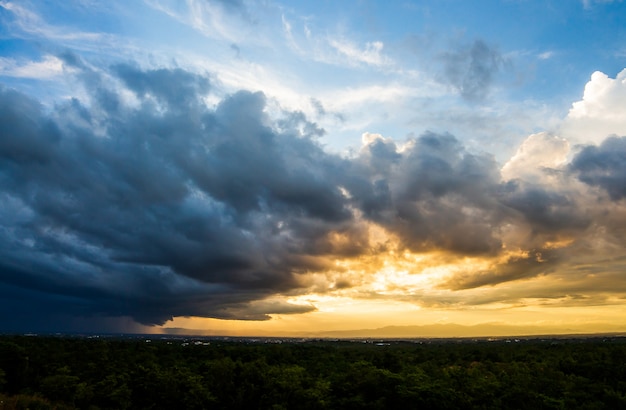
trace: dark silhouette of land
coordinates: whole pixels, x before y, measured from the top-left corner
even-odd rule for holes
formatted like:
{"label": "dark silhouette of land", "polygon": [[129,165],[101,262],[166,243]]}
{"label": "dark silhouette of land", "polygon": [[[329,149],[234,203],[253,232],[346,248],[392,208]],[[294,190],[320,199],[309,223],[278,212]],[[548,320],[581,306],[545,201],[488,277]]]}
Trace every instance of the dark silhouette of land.
{"label": "dark silhouette of land", "polygon": [[138,335],[39,336],[14,335],[0,337],[0,409],[175,409],[392,409],[404,408],[453,409],[513,409],[626,408],[626,338],[618,335],[508,338],[416,339],[366,339],[354,340],[206,337]]}

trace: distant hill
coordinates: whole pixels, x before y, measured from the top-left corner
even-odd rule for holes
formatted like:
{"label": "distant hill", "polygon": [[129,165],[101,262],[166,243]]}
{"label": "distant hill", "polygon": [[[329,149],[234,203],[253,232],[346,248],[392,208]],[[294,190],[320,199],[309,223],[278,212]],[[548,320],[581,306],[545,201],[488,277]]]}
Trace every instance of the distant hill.
{"label": "distant hill", "polygon": [[626,329],[617,326],[607,330],[605,325],[601,332],[593,329],[577,328],[564,328],[545,326],[520,326],[497,323],[487,323],[468,326],[450,323],[448,324],[440,324],[405,326],[388,326],[379,328],[309,332],[303,331],[283,332],[279,334],[275,334],[260,330],[256,331],[234,332],[227,334],[223,332],[207,329],[164,328],[164,333],[173,335],[224,336],[292,337],[348,338],[444,338],[467,337],[505,337],[551,335],[581,335],[598,333],[607,334],[620,334],[625,333]]}
{"label": "distant hill", "polygon": [[[491,323],[467,326],[456,324],[439,324],[412,326],[389,326],[373,329],[367,329],[336,331],[319,332],[318,335],[326,337],[348,338],[353,337],[392,338],[410,338],[469,337],[488,337],[492,336],[496,337],[567,334],[585,334],[591,332],[578,329],[565,329],[545,327],[522,327],[511,325]],[[625,329],[615,329],[617,333]]]}

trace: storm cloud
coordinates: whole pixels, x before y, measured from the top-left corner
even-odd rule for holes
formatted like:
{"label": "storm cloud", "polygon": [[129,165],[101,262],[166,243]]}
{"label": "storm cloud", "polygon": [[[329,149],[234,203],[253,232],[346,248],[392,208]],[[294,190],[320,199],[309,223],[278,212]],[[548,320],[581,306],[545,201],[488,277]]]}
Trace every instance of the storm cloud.
{"label": "storm cloud", "polygon": [[264,111],[266,101],[261,93],[240,92],[225,99],[213,110],[206,109],[200,98],[209,86],[206,79],[178,70],[141,71],[130,65],[116,65],[109,72],[132,92],[139,103],[133,109],[123,103],[119,89],[95,87],[90,107],[74,99],[55,107],[49,114],[35,100],[5,88],[0,93],[2,112],[1,153],[4,225],[2,269],[4,281],[16,285],[40,287],[43,292],[62,292],[85,301],[85,313],[116,315],[127,313],[144,324],[160,323],[173,315],[230,316],[230,304],[237,304],[238,318],[263,318],[266,312],[243,313],[241,304],[296,286],[295,273],[323,267],[324,235],[349,223],[351,217],[339,188],[327,183],[342,165],[340,159],[327,156],[309,135],[296,135],[293,128],[280,133],[270,127]]}
{"label": "storm cloud", "polygon": [[[147,325],[162,324],[176,315],[232,319],[265,320],[272,314],[296,314],[315,310],[314,305],[297,305],[271,300],[272,296],[306,292],[308,275],[329,270],[337,259],[355,259],[381,250],[368,241],[368,227],[376,225],[398,240],[398,248],[418,252],[439,251],[455,255],[499,258],[513,247],[523,256],[509,257],[489,271],[461,274],[445,284],[448,289],[466,289],[550,273],[560,262],[567,247],[556,250],[544,244],[590,230],[592,218],[584,207],[593,194],[516,179],[503,181],[499,165],[490,154],[471,152],[451,134],[428,133],[399,142],[372,133],[353,157],[327,153],[317,141],[324,131],[298,111],[270,115],[264,94],[242,91],[221,98],[214,107],[205,103],[212,90],[210,77],[175,68],[145,70],[133,64],[117,64],[99,72],[67,57],[87,95],[45,107],[35,99],[8,88],[0,88],[0,291],[4,296],[0,305],[4,318],[12,311],[16,323],[27,317],[84,318],[119,318]],[[610,138],[598,147],[585,147],[560,175],[606,190],[613,201],[624,198],[624,138]],[[474,68],[466,91],[472,98],[480,96],[498,62],[488,49],[486,68]]]}
{"label": "storm cloud", "polygon": [[[499,182],[498,166],[492,156],[469,153],[456,138],[448,134],[441,135],[427,133],[416,139],[407,141],[401,149],[392,142],[375,139],[365,146],[353,165],[356,169],[354,196],[366,217],[398,235],[406,248],[416,251],[422,251],[435,248],[466,254],[496,252],[500,244],[490,231],[499,218],[498,203],[494,198]],[[365,175],[369,176],[366,182],[361,179]]]}
{"label": "storm cloud", "polygon": [[603,189],[609,195],[612,200],[619,200],[626,197],[626,137],[611,136],[605,140],[598,146],[586,146],[579,152],[571,164],[570,169],[577,174],[578,178],[583,182],[589,185]]}

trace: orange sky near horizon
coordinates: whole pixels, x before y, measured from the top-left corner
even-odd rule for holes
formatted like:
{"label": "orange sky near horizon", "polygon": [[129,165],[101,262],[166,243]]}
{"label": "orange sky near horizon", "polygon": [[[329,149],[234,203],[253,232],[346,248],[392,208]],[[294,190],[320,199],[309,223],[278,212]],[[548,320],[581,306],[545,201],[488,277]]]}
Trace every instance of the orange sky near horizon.
{"label": "orange sky near horizon", "polygon": [[388,334],[462,337],[467,335],[626,332],[626,25],[626,1],[593,0],[556,2],[493,0],[447,4],[442,0],[324,2],[167,0],[98,2],[79,0],[65,2],[1,0],[0,5],[0,289],[0,331],[19,333],[113,333],[122,332],[281,336],[383,333],[375,329],[396,326]]}
{"label": "orange sky near horizon", "polygon": [[[458,285],[483,272],[497,271],[500,266],[518,258],[528,258],[528,253],[521,250],[507,251],[492,257],[479,256],[475,257],[461,256],[438,251],[419,253],[398,250],[398,239],[384,232],[380,227],[369,224],[369,241],[373,249],[385,248],[384,252],[334,261],[334,267],[324,272],[303,274],[304,287],[300,291],[282,295],[278,294],[267,300],[259,302],[314,307],[312,311],[294,314],[269,314],[269,320],[254,321],[214,319],[194,317],[177,317],[154,330],[159,332],[174,328],[188,329],[190,333],[198,331],[216,335],[245,336],[306,336],[325,332],[372,329],[394,326],[463,325],[465,329],[440,327],[437,333],[428,335],[441,337],[492,336],[490,325],[499,325],[510,329],[510,335],[615,332],[626,328],[626,299],[611,292],[611,285],[607,282],[599,289],[598,282],[607,280],[594,274],[583,274],[574,279],[575,270],[583,265],[584,257],[574,258],[573,263],[547,275],[539,270],[532,276],[464,288]],[[551,241],[542,246],[547,249],[567,248],[573,244],[573,238],[557,242]],[[619,275],[613,275],[614,284],[619,287],[623,281]],[[406,336],[416,336],[415,329],[406,329]],[[535,259],[541,264],[541,255],[535,255]]]}

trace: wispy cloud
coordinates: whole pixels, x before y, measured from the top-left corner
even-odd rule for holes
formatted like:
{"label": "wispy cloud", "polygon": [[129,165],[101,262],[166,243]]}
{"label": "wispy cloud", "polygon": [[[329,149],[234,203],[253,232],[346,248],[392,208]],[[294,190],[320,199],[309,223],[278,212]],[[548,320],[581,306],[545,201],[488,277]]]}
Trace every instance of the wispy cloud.
{"label": "wispy cloud", "polygon": [[100,41],[111,37],[103,33],[78,31],[68,27],[63,27],[50,25],[35,12],[27,8],[12,2],[0,2],[0,7],[11,12],[15,17],[14,24],[23,33],[45,38],[49,40],[74,41],[88,41],[93,42]]}
{"label": "wispy cloud", "polygon": [[21,63],[21,64],[13,59],[0,57],[0,76],[6,76],[22,78],[41,79],[48,79],[56,77],[62,74],[64,70],[63,61],[57,57],[49,55],[46,55],[42,61],[30,61]]}
{"label": "wispy cloud", "polygon": [[589,9],[593,7],[594,5],[599,4],[603,4],[618,3],[624,1],[622,0],[581,0],[584,8]]}
{"label": "wispy cloud", "polygon": [[367,42],[363,47],[360,47],[351,41],[341,38],[330,38],[328,41],[331,47],[335,49],[349,64],[355,64],[353,65],[364,64],[379,67],[384,67],[392,64],[392,60],[383,54],[384,44],[380,41]]}
{"label": "wispy cloud", "polygon": [[244,40],[254,42],[259,40],[258,36],[254,37],[249,36],[250,30],[241,30],[251,24],[252,20],[243,2],[237,1],[218,1],[190,0],[184,3],[170,0],[145,0],[146,4],[179,22],[192,28],[206,37],[220,39],[232,43],[238,43]]}
{"label": "wispy cloud", "polygon": [[552,51],[547,51],[540,53],[537,57],[541,60],[547,60],[553,57],[555,53]]}

